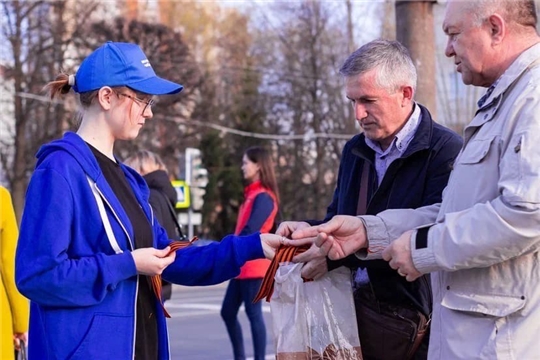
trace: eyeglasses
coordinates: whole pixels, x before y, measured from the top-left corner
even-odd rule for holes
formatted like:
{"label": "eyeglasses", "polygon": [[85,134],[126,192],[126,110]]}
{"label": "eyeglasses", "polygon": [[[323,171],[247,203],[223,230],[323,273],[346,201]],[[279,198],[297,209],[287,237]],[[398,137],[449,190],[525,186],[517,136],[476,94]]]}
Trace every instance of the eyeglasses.
{"label": "eyeglasses", "polygon": [[124,96],[134,101],[145,105],[144,106],[142,113],[144,114],[147,108],[149,107],[151,108],[154,104],[155,106],[156,100],[154,99],[146,100],[138,98],[134,96],[128,94],[122,93],[116,93],[119,95]]}

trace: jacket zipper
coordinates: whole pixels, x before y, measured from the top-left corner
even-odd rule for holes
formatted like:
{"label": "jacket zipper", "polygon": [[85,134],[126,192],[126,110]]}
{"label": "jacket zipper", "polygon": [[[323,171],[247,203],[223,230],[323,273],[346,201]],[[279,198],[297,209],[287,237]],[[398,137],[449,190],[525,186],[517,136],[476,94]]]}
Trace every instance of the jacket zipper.
{"label": "jacket zipper", "polygon": [[[167,326],[166,325],[164,329],[166,334],[167,340],[168,358],[170,360],[171,358],[170,343],[170,339]],[[152,231],[153,233],[153,228],[155,220],[154,212],[152,207],[150,205],[149,207],[151,215],[151,219]],[[144,209],[142,209],[142,205],[141,208],[143,211],[144,213]]]}
{"label": "jacket zipper", "polygon": [[[136,289],[133,306],[134,312],[133,333],[134,335],[132,341],[132,359],[134,360],[135,358],[136,333],[137,313],[136,309],[137,307],[136,301],[137,302],[139,286],[139,276],[137,273]],[[123,224],[120,220],[118,216],[108,201],[99,188],[96,183],[95,185],[97,190],[102,198],[109,208],[125,233],[128,239],[131,251],[135,250],[134,249],[134,245],[130,236]]]}

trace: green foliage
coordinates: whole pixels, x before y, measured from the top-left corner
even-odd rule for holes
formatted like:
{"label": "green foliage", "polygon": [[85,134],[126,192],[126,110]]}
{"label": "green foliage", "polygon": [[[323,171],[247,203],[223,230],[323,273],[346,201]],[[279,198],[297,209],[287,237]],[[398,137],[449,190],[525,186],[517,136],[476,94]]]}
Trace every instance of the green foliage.
{"label": "green foliage", "polygon": [[[203,74],[199,100],[191,118],[203,122],[209,122],[240,130],[251,132],[265,132],[265,111],[259,89],[261,81],[260,74],[249,69],[257,64],[257,59],[251,53],[252,37],[248,29],[248,17],[234,10],[224,10],[212,3],[185,3],[179,8],[177,3],[168,2],[165,19],[169,24],[182,28],[191,49],[198,57]],[[198,135],[200,142],[198,146],[203,155],[203,163],[209,174],[209,182],[206,188],[205,201],[202,213],[203,217],[202,236],[217,239],[234,232],[239,207],[243,199],[243,182],[240,168],[242,155],[247,147],[261,144],[260,140],[222,133],[202,128]]]}
{"label": "green foliage", "polygon": [[210,132],[201,139],[200,148],[203,155],[203,166],[209,170],[209,182],[206,188],[205,200],[202,213],[204,224],[201,233],[206,238],[220,239],[224,236],[233,232],[242,195],[242,180],[238,168],[229,154],[223,151],[224,147],[223,140],[217,132]]}
{"label": "green foliage", "polygon": [[[203,166],[208,169],[210,175],[203,210],[203,236],[218,239],[234,231],[239,207],[243,198],[243,182],[240,169],[243,153],[249,146],[261,145],[261,141],[253,138],[246,138],[233,135],[222,135],[214,130],[205,134],[202,138],[199,147],[203,155]],[[229,119],[228,125],[244,131],[255,132],[263,131],[264,111],[257,106],[257,99],[259,95],[257,87],[257,80],[248,74],[240,78],[240,82],[235,84],[238,93],[232,95],[232,101],[226,112],[218,111]],[[207,112],[211,112],[208,107],[204,107]],[[213,92],[209,91],[209,96]]]}

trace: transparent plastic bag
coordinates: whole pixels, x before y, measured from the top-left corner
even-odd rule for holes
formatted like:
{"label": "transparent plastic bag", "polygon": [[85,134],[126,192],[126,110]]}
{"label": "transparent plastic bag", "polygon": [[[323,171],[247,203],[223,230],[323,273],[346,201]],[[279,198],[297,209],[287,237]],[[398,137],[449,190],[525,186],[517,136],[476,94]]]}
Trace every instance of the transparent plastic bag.
{"label": "transparent plastic bag", "polygon": [[18,350],[15,350],[15,360],[27,360],[27,346],[25,341],[24,340],[20,340],[20,346]]}
{"label": "transparent plastic bag", "polygon": [[337,268],[317,280],[304,283],[300,275],[302,264],[282,263],[275,274],[274,292],[270,302],[273,324],[277,360],[357,360],[362,359],[352,292],[350,271],[345,268]]}

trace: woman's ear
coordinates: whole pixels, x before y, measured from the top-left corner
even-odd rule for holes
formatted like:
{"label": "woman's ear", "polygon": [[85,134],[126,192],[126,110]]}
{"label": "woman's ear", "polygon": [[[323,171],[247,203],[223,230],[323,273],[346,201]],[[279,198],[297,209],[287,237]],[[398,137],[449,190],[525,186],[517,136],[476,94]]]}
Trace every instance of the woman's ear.
{"label": "woman's ear", "polygon": [[99,89],[97,96],[98,101],[103,110],[110,110],[112,107],[113,97],[116,96],[116,95],[112,89],[112,88],[106,86]]}

